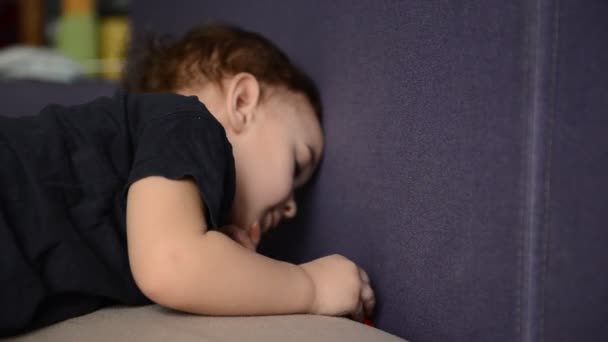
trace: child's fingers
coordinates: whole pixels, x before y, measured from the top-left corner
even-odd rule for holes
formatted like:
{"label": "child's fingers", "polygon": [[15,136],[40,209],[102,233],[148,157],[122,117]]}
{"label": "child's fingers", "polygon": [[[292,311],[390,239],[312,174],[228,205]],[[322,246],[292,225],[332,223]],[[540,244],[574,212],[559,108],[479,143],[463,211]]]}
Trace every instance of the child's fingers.
{"label": "child's fingers", "polygon": [[359,302],[355,311],[350,315],[352,319],[358,322],[362,322],[365,320],[365,316],[364,309],[362,301],[359,301]]}
{"label": "child's fingers", "polygon": [[370,282],[369,276],[363,268],[359,267],[360,276],[362,281],[365,283],[369,284]]}
{"label": "child's fingers", "polygon": [[371,286],[369,277],[365,270],[359,267],[360,276],[363,283],[361,291],[361,299],[363,303],[366,316],[371,316],[375,305],[375,295],[373,290]]}
{"label": "child's fingers", "polygon": [[361,299],[363,303],[366,316],[371,318],[375,304],[375,295],[373,290],[369,284],[368,284],[363,287],[361,295]]}

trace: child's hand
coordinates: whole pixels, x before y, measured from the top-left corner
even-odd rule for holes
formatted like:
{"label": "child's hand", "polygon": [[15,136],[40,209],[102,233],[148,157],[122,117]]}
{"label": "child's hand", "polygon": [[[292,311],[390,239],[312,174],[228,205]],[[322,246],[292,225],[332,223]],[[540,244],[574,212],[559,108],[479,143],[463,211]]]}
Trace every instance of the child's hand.
{"label": "child's hand", "polygon": [[256,253],[257,248],[260,238],[260,231],[259,226],[256,222],[255,226],[252,226],[249,230],[233,225],[222,226],[219,230],[244,247]]}
{"label": "child's hand", "polygon": [[315,296],[310,312],[312,314],[336,316],[343,316],[348,315],[356,321],[362,322],[372,314],[375,304],[375,296],[370,284],[369,278],[366,272],[349,259],[337,254],[317,259],[300,265],[311,278],[315,287]]}

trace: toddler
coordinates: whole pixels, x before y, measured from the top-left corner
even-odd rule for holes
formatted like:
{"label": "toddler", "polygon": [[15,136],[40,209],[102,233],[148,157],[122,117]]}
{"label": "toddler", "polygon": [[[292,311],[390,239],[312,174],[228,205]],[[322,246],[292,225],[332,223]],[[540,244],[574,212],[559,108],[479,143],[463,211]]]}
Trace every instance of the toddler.
{"label": "toddler", "polygon": [[212,25],[195,28],[176,41],[151,41],[143,49],[131,51],[120,90],[112,97],[103,97],[82,105],[67,107],[50,104],[35,116],[19,118],[0,117],[0,263],[0,336],[8,336],[78,316],[112,304],[141,305],[156,303],[175,310],[204,315],[264,315],[302,313],[351,317],[359,322],[372,313],[376,301],[366,272],[344,256],[331,255],[298,265],[276,260],[255,253],[261,237],[284,219],[296,216],[297,208],[293,191],[306,183],[317,168],[324,149],[320,101],[314,83],[273,44],[260,35],[231,26]]}

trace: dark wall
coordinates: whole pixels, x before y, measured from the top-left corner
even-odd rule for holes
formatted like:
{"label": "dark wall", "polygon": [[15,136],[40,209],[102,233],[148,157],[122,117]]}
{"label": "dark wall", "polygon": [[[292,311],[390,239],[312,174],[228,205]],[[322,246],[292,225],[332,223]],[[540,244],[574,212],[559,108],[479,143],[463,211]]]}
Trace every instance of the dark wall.
{"label": "dark wall", "polygon": [[549,341],[608,341],[608,232],[608,1],[589,1],[561,0],[554,14],[554,49],[551,54],[553,81],[550,88],[550,101],[547,105],[549,122],[546,136],[548,140],[544,195],[546,199],[542,230],[543,238],[543,257],[539,285],[538,335]]}

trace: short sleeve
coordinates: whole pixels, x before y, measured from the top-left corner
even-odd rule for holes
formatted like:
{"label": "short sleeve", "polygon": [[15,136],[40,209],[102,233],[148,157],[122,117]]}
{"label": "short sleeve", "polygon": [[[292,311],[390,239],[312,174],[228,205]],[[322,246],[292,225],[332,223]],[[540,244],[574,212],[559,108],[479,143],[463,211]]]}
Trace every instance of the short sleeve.
{"label": "short sleeve", "polygon": [[131,184],[140,179],[149,176],[161,176],[174,180],[191,177],[196,183],[206,207],[205,216],[209,225],[209,229],[216,229],[224,224],[231,206],[234,195],[235,180],[234,161],[231,146],[227,139],[224,128],[201,103],[200,107],[182,108],[176,111],[153,116],[147,120],[141,120],[133,135],[133,161],[123,193],[125,199]]}

